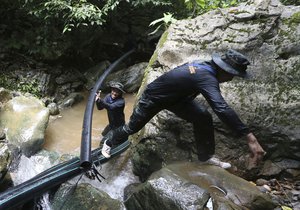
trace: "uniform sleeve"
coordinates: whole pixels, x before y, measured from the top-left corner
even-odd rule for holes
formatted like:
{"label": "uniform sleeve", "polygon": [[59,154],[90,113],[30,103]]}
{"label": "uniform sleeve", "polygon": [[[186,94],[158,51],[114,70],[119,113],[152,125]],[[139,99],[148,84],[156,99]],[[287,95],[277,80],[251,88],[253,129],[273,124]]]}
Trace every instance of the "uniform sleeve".
{"label": "uniform sleeve", "polygon": [[107,102],[108,99],[110,94],[108,94],[103,98],[105,99],[101,99],[101,98],[96,101],[96,105],[98,110],[101,110],[105,108],[106,109],[108,103]]}
{"label": "uniform sleeve", "polygon": [[213,110],[222,122],[224,123],[237,133],[237,134],[241,136],[246,135],[250,132],[248,127],[241,121],[239,117],[234,110],[230,107],[229,106],[221,94],[219,84],[216,79],[214,82],[213,79],[212,80],[205,84],[201,87],[201,92]]}

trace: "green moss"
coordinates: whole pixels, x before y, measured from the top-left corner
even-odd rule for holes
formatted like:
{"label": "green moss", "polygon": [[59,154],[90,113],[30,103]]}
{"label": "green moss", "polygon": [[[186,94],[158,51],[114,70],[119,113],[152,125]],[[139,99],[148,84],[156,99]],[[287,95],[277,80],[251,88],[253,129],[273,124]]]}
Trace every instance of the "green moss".
{"label": "green moss", "polygon": [[167,39],[169,33],[166,31],[162,34],[162,35],[160,39],[158,44],[158,48],[161,48],[163,46]]}
{"label": "green moss", "polygon": [[297,28],[300,23],[300,12],[295,12],[290,18],[284,19],[282,20],[283,24],[287,25],[290,28],[287,30],[281,30],[279,31],[279,35],[285,37],[283,38],[287,38],[292,41],[298,41],[298,37],[299,36],[295,35],[296,30],[297,32],[296,26]]}
{"label": "green moss", "polygon": [[300,12],[297,12],[293,14],[289,20],[289,25],[293,25],[296,24],[296,25],[300,24]]}
{"label": "green moss", "polygon": [[252,28],[243,28],[239,29],[239,32],[242,32],[250,34],[252,30],[250,29]]}

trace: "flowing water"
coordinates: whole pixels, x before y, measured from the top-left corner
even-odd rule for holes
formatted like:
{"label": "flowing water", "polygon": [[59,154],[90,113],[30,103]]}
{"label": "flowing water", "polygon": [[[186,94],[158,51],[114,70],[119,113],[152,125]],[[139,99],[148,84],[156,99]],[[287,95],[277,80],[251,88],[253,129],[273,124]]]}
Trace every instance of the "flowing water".
{"label": "flowing water", "polygon": [[[80,152],[82,126],[85,109],[88,97],[88,93],[85,93],[85,100],[72,107],[61,111],[60,115],[50,119],[45,135],[45,140],[44,149],[57,152],[60,154],[71,154],[79,156]],[[97,168],[105,178],[101,183],[97,180],[92,180],[84,176],[78,176],[69,181],[73,183],[80,179],[80,182],[87,182],[109,194],[113,198],[122,201],[123,199],[123,189],[129,184],[138,182],[138,178],[132,174],[131,165],[129,158],[128,152],[124,152],[124,153],[101,166]],[[33,156],[29,158],[22,156],[18,171],[12,175],[14,185],[17,185],[31,178],[37,174],[52,166],[47,158],[42,158],[39,156]],[[92,149],[96,149],[98,146],[102,137],[101,134],[102,131],[108,123],[107,114],[106,110],[98,111],[95,105],[94,108],[92,122]],[[124,110],[126,121],[127,123],[131,114],[134,103],[135,95],[125,94],[125,110]],[[47,210],[51,210],[51,205],[49,204],[48,193],[45,193],[39,201],[39,209]]]}
{"label": "flowing water", "polygon": [[[82,126],[85,109],[87,101],[88,95],[85,95],[85,100],[71,108],[63,110],[60,114],[55,120],[51,120],[47,128],[45,138],[45,143],[44,148],[51,151],[55,151],[63,154],[66,153],[78,154],[80,151]],[[97,110],[96,104],[94,107],[92,122],[92,149],[98,148],[101,138],[102,138],[101,133],[102,131],[108,123],[107,114],[106,110]],[[134,95],[124,94],[125,104],[125,109],[124,111],[126,120],[127,122],[132,112],[132,108],[134,103],[135,97]]]}
{"label": "flowing water", "polygon": [[[34,155],[29,158],[23,155],[20,157],[20,161],[18,165],[18,170],[16,170],[10,173],[12,179],[15,186],[16,186],[32,178],[36,175],[42,172],[51,167],[52,163],[53,164],[51,160],[45,156],[41,154],[36,154],[38,155]],[[50,194],[46,193],[41,196],[41,197],[39,201],[37,201],[37,209],[47,210],[51,210],[51,209],[49,201],[49,195]]]}

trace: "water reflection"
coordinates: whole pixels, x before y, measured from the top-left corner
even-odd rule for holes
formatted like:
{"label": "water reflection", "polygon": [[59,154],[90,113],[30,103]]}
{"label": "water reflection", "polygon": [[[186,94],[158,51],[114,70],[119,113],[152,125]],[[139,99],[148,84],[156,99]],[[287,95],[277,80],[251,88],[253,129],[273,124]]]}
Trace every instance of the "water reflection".
{"label": "water reflection", "polygon": [[[45,139],[45,143],[44,148],[51,151],[55,151],[61,153],[67,153],[78,154],[80,150],[81,140],[81,135],[83,119],[88,97],[88,93],[85,94],[85,100],[71,108],[63,110],[55,120],[51,119],[46,130]],[[94,107],[92,123],[92,149],[97,148],[102,137],[101,134],[102,131],[108,123],[107,114],[106,110],[98,111],[95,105]],[[135,96],[131,94],[124,94],[125,102],[125,118],[127,122],[132,112],[132,108],[134,104]]]}

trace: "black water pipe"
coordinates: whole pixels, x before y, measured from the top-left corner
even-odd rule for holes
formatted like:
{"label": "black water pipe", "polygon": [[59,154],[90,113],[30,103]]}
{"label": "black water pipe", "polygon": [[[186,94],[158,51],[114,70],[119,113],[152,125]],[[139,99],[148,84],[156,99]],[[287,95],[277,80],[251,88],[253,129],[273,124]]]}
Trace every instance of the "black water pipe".
{"label": "black water pipe", "polygon": [[[0,194],[0,210],[12,209],[33,199],[34,198],[39,196],[46,192],[50,189],[64,182],[69,179],[74,177],[86,171],[80,165],[80,161],[78,157],[76,157],[66,162],[61,165],[57,165],[43,172],[21,184],[11,188],[4,192]],[[101,155],[101,150],[102,149],[98,148],[92,151],[92,161],[94,165],[102,164],[110,160]],[[119,145],[111,150],[111,157],[115,157],[129,148],[130,143],[128,140],[123,143]]]}
{"label": "black water pipe", "polygon": [[[89,97],[85,112],[83,124],[80,159],[78,158],[74,158],[69,161],[59,164],[37,175],[31,179],[0,194],[0,210],[14,207],[22,204],[42,194],[52,188],[77,175],[78,175],[91,168],[92,164],[104,163],[109,160],[101,155],[101,149],[99,148],[91,152],[91,133],[92,117],[96,92],[101,88],[103,82],[109,73],[116,68],[119,63],[135,51],[133,49],[125,54],[112,64],[101,76],[96,83]],[[116,156],[127,149],[130,144],[128,140],[112,150],[112,157]]]}
{"label": "black water pipe", "polygon": [[126,53],[113,63],[109,66],[97,81],[90,93],[87,103],[84,115],[84,118],[82,130],[81,146],[80,159],[80,165],[84,168],[89,170],[92,164],[91,161],[91,134],[92,118],[95,100],[96,94],[99,89],[101,89],[103,81],[104,81],[108,74],[116,68],[120,63],[122,61],[135,51],[134,48]]}

